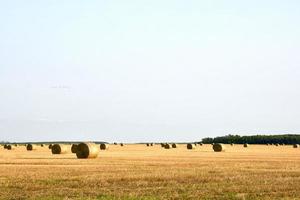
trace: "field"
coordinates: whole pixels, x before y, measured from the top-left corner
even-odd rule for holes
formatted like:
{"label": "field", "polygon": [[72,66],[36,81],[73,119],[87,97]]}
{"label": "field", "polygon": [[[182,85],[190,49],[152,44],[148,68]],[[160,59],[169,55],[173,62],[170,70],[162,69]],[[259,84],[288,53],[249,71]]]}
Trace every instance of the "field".
{"label": "field", "polygon": [[130,145],[120,146],[110,145],[110,149],[106,151],[101,151],[97,159],[77,159],[75,154],[53,155],[47,147],[39,147],[36,151],[27,152],[24,146],[10,151],[0,148],[0,199],[300,199],[300,148],[296,149],[291,146],[278,146],[252,145],[245,149],[242,145],[231,146],[226,144],[226,152],[213,152],[211,145],[198,146],[195,150],[187,150],[184,144],[175,149],[162,149],[159,144],[149,148],[144,145]]}

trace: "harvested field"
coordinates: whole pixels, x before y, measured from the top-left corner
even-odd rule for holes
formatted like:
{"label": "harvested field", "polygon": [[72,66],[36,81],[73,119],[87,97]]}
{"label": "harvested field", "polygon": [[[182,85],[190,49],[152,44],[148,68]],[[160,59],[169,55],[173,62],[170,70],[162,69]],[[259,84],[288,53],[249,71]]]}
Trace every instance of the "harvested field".
{"label": "harvested field", "polygon": [[16,147],[14,151],[10,151],[0,148],[0,199],[300,199],[300,148],[292,148],[292,145],[279,146],[251,145],[251,148],[245,148],[241,145],[226,145],[226,152],[214,152],[211,145],[198,146],[193,151],[187,150],[186,145],[177,145],[177,148],[165,150],[158,145],[148,149],[145,145],[126,145],[122,147],[118,145],[112,145],[109,150],[100,152],[98,158],[86,160],[77,159],[75,154],[71,153],[54,156],[48,148],[37,147],[36,151],[30,152],[21,147]]}

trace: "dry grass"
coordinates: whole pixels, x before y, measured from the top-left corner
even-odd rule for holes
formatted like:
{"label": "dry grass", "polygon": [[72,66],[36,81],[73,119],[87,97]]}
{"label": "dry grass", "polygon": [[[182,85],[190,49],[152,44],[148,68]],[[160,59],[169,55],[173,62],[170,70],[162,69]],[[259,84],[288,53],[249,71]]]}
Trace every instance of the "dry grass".
{"label": "dry grass", "polygon": [[241,145],[230,146],[226,144],[226,152],[214,153],[211,145],[198,146],[194,151],[187,150],[185,145],[178,145],[176,149],[166,150],[157,145],[152,148],[148,148],[144,145],[126,145],[125,147],[113,146],[107,151],[101,151],[97,159],[85,160],[77,159],[75,154],[52,155],[49,149],[40,147],[34,152],[24,151],[24,147],[19,147],[12,151],[0,149],[0,199],[300,199],[300,148],[295,149],[290,146],[281,146],[251,145],[251,148],[245,148]]}

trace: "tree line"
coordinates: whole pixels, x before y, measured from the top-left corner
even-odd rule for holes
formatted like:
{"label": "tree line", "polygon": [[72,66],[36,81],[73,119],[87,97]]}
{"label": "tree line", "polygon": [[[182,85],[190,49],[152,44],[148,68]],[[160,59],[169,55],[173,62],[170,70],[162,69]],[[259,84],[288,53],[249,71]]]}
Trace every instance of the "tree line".
{"label": "tree line", "polygon": [[246,143],[251,144],[300,144],[300,135],[292,134],[289,134],[285,135],[256,135],[248,136],[230,135],[212,138],[208,137],[202,139],[202,143],[206,144],[217,143],[221,143],[228,144],[232,143],[237,144],[242,144]]}

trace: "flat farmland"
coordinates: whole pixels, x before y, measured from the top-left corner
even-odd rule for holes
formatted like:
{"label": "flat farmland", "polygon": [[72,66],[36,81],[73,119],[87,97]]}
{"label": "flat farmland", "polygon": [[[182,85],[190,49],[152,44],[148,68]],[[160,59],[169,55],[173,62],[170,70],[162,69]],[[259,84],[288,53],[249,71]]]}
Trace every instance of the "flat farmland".
{"label": "flat farmland", "polygon": [[226,146],[226,152],[213,152],[211,145],[198,146],[193,150],[187,150],[185,145],[180,145],[175,149],[164,149],[157,145],[149,148],[145,145],[129,144],[122,147],[118,145],[110,145],[109,150],[101,151],[97,159],[77,159],[75,154],[52,155],[50,150],[46,147],[39,147],[33,151],[26,151],[25,146],[20,146],[13,150],[0,149],[0,199],[300,199],[300,149],[289,145],[281,146],[252,145],[245,149],[242,145]]}

